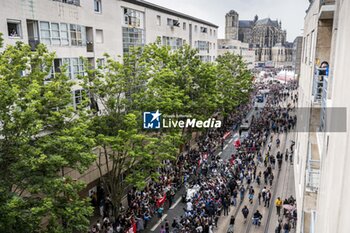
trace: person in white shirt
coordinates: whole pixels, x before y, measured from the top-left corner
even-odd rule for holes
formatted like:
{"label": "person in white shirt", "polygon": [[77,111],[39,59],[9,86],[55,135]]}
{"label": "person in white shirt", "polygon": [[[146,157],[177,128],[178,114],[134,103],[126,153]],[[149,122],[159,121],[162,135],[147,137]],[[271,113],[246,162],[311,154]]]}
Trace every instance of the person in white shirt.
{"label": "person in white shirt", "polygon": [[188,201],[186,205],[187,212],[188,211],[192,211],[193,209],[193,205],[191,201]]}

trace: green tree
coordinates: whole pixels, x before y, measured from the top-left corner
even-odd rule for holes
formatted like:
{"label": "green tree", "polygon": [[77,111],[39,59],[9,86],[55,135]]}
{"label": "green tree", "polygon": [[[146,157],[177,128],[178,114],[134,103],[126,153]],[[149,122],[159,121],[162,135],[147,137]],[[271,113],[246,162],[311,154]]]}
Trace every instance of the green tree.
{"label": "green tree", "polygon": [[220,56],[216,59],[217,65],[217,81],[218,97],[219,101],[218,108],[225,118],[234,111],[236,107],[248,101],[252,88],[252,74],[248,69],[241,56],[226,52],[224,55]]}
{"label": "green tree", "polygon": [[8,46],[0,55],[0,213],[0,232],[71,232],[87,230],[92,209],[87,199],[82,198],[77,194],[84,188],[84,184],[64,175],[64,169],[72,169],[82,172],[89,167],[95,158],[91,151],[94,144],[88,129],[88,120],[83,111],[75,111],[72,106],[71,88],[73,84],[63,72],[48,80],[54,54],[48,52],[44,45],[39,45],[35,51],[31,51],[30,47],[20,42],[13,46]]}
{"label": "green tree", "polygon": [[96,162],[106,193],[111,199],[113,207],[113,216],[118,215],[121,205],[121,201],[127,187],[131,184],[141,190],[147,183],[147,178],[151,178],[156,179],[158,175],[158,168],[162,166],[162,161],[166,159],[173,159],[177,151],[179,137],[176,133],[162,134],[154,132],[148,132],[143,130],[142,121],[142,113],[140,110],[144,105],[142,98],[144,97],[151,71],[146,64],[146,60],[143,54],[143,50],[139,49],[132,50],[130,54],[125,56],[123,63],[114,60],[106,54],[107,61],[105,66],[101,66],[87,71],[87,76],[84,77],[84,87],[95,102],[100,104],[99,114],[95,114],[92,120],[91,129],[94,133],[99,150],[99,156]]}

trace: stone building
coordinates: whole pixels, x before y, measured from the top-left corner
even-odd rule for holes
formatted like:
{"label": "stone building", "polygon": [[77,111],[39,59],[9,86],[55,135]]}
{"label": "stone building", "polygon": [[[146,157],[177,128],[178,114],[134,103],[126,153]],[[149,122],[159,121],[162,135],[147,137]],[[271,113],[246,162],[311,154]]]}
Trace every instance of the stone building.
{"label": "stone building", "polygon": [[274,67],[291,66],[292,62],[292,46],[286,42],[286,30],[283,30],[281,21],[276,20],[272,20],[269,18],[259,19],[257,15],[255,16],[253,20],[239,20],[239,16],[237,12],[232,10],[226,14],[225,39],[237,39],[242,42],[247,43],[255,52],[255,61],[256,65],[263,64],[266,62],[273,62]]}

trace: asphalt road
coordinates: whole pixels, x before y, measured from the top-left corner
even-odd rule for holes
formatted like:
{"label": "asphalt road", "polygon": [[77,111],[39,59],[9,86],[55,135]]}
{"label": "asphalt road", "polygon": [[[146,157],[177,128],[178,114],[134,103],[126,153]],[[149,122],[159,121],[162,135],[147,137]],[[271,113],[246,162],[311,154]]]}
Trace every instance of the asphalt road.
{"label": "asphalt road", "polygon": [[[181,202],[181,197],[186,191],[183,186],[176,194],[174,204],[169,208],[167,200],[165,204],[166,207],[163,215],[161,219],[158,219],[157,216],[154,216],[146,230],[144,231],[149,233],[154,232],[159,232],[162,224],[164,224],[167,219],[171,225],[173,219],[178,218],[182,215],[184,215],[184,209],[186,206],[186,204]],[[234,152],[235,154],[235,148],[233,142],[239,138],[238,132],[231,131],[231,135],[225,140],[223,149],[221,152],[220,145],[214,154],[219,155],[221,159],[225,160],[229,160]],[[257,116],[259,110],[252,109],[247,115],[246,119],[251,117],[253,115]],[[264,102],[259,104],[259,108],[263,107],[266,101],[266,97]]]}

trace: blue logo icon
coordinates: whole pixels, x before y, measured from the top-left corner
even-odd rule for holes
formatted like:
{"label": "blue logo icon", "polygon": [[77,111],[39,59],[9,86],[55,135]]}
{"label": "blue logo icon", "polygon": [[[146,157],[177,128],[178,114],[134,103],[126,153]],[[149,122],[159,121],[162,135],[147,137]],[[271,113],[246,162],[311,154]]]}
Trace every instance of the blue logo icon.
{"label": "blue logo icon", "polygon": [[143,128],[146,129],[160,129],[161,127],[161,123],[160,119],[161,113],[160,114],[158,109],[156,112],[144,112],[143,115]]}

